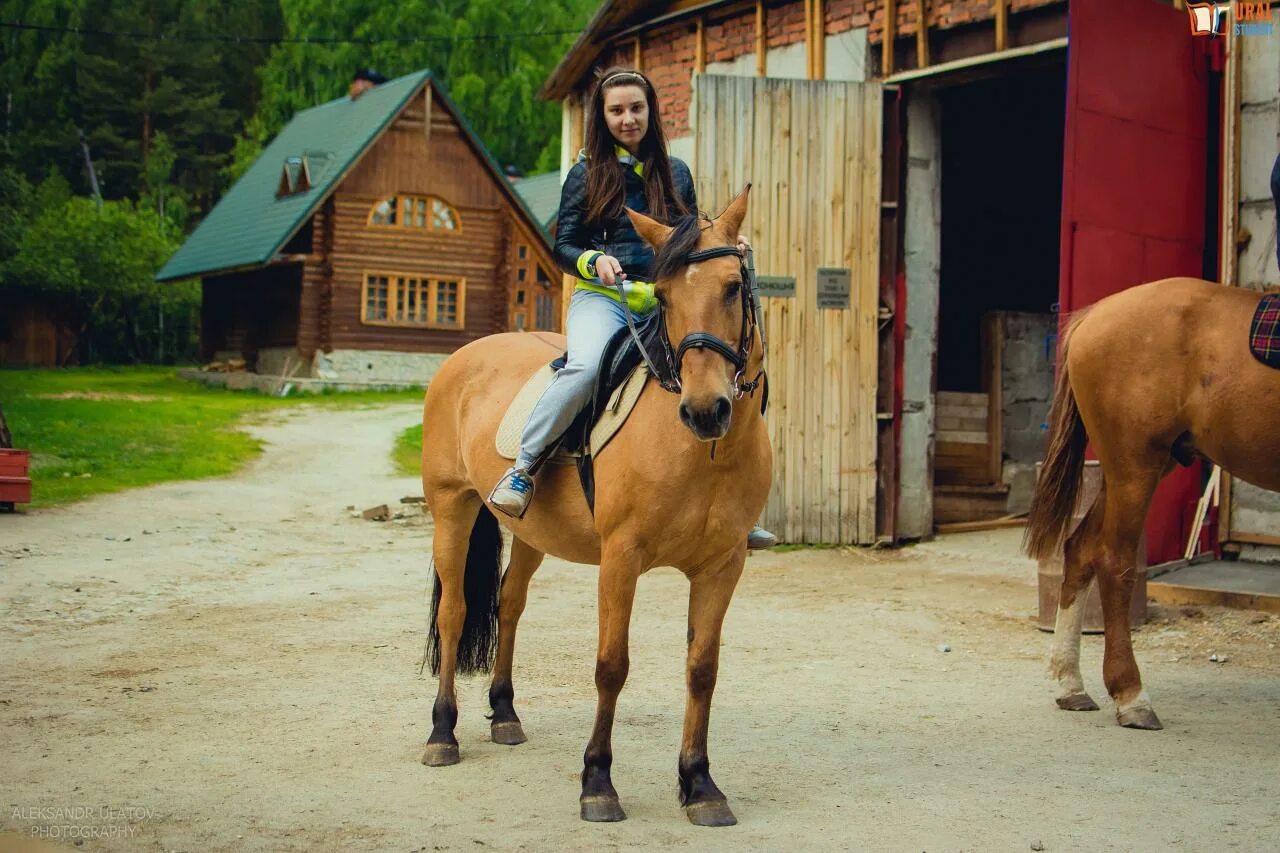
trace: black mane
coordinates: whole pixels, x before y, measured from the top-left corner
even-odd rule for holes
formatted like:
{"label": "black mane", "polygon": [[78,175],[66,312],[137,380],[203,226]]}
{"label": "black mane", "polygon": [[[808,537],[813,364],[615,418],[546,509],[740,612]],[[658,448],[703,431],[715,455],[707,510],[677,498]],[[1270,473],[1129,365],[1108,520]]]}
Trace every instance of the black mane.
{"label": "black mane", "polygon": [[679,216],[673,224],[673,232],[665,244],[656,252],[651,277],[655,282],[674,274],[687,265],[687,256],[695,249],[704,221],[710,226],[710,220],[704,216],[696,215]]}

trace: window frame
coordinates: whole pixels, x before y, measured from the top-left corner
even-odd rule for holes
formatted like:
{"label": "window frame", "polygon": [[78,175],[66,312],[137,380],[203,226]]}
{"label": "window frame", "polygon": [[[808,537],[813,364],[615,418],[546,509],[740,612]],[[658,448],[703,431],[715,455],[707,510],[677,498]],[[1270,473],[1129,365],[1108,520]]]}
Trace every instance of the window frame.
{"label": "window frame", "polygon": [[[452,331],[464,331],[466,327],[465,305],[466,301],[466,277],[459,276],[378,269],[367,269],[362,271],[360,298],[360,321],[362,325],[404,329]],[[427,306],[427,320],[423,322],[413,322],[391,319],[397,300],[397,296],[408,280],[415,280],[426,285],[424,298]],[[369,284],[371,278],[386,278],[388,282],[387,301],[388,319],[369,319],[368,314],[368,300]],[[440,283],[457,283],[456,324],[440,323],[437,318],[437,303]]]}
{"label": "window frame", "polygon": [[[457,207],[448,202],[440,196],[415,193],[394,193],[377,198],[372,204],[366,217],[366,227],[375,228],[401,229],[451,235],[463,233],[464,228],[462,218]],[[424,224],[419,226],[404,221],[403,211],[405,200],[411,200],[411,210],[416,210],[418,202],[422,202],[425,209]],[[452,229],[434,226],[434,202],[441,204],[451,212],[456,227]],[[393,223],[374,222],[374,216],[380,205],[395,199],[392,209],[395,214],[397,221]]]}

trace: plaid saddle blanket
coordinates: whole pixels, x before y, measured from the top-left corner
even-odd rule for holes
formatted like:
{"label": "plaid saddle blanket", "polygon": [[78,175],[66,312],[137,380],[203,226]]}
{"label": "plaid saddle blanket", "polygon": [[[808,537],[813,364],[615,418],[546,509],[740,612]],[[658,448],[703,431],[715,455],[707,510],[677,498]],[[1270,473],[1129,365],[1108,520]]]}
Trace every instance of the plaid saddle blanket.
{"label": "plaid saddle blanket", "polygon": [[1268,366],[1280,369],[1280,293],[1265,294],[1256,310],[1251,324],[1250,339],[1251,349],[1256,358]]}

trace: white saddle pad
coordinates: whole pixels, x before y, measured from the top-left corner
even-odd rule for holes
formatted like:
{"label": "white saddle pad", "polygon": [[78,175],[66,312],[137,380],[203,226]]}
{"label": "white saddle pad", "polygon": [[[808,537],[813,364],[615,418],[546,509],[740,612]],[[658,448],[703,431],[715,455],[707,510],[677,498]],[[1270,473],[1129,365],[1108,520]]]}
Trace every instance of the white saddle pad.
{"label": "white saddle pad", "polygon": [[[549,365],[543,365],[526,383],[512,401],[500,424],[496,437],[496,449],[503,458],[514,460],[518,454],[520,438],[530,413],[550,382],[555,373]],[[623,425],[639,398],[648,377],[647,368],[641,363],[612,394],[606,408],[592,430],[589,443],[592,455],[597,456]],[[552,457],[551,462],[571,462],[578,454],[569,454],[561,450]]]}

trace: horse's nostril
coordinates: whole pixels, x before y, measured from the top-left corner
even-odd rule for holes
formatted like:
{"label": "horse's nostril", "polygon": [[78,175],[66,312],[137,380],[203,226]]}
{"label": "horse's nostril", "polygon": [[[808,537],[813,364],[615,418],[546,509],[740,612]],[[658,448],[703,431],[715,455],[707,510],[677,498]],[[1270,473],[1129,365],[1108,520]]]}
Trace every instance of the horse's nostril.
{"label": "horse's nostril", "polygon": [[678,408],[680,419],[686,426],[690,426],[692,423],[692,414],[688,405],[684,403],[681,403]]}
{"label": "horse's nostril", "polygon": [[731,416],[732,408],[730,401],[726,398],[722,397],[717,400],[715,407],[715,417],[717,422],[721,424],[726,424]]}

